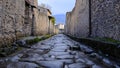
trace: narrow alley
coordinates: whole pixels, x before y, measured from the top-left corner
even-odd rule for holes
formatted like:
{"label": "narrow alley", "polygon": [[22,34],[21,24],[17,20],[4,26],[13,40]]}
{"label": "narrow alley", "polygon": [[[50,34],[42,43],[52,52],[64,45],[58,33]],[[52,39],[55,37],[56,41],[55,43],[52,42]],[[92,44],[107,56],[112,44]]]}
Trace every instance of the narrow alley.
{"label": "narrow alley", "polygon": [[[79,43],[72,40],[66,36],[62,34],[57,34],[59,35],[56,35],[46,40],[40,42],[34,45],[30,48],[27,48],[13,56],[5,58],[0,60],[1,64],[0,63],[0,68],[108,68],[107,65],[106,66],[104,62],[101,62],[101,56],[100,56],[91,49]],[[97,56],[94,56],[95,55]]]}
{"label": "narrow alley", "polygon": [[65,1],[59,0],[0,0],[0,68],[120,68],[120,0],[63,0]]}

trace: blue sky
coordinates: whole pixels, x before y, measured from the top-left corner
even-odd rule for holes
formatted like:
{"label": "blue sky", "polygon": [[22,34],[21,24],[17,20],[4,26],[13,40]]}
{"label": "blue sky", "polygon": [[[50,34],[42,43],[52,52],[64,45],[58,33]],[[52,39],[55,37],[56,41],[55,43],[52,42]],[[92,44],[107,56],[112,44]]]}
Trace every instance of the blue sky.
{"label": "blue sky", "polygon": [[48,5],[52,7],[51,8],[53,15],[58,14],[65,14],[67,12],[72,10],[75,4],[75,1],[77,0],[38,0],[39,4],[43,3]]}

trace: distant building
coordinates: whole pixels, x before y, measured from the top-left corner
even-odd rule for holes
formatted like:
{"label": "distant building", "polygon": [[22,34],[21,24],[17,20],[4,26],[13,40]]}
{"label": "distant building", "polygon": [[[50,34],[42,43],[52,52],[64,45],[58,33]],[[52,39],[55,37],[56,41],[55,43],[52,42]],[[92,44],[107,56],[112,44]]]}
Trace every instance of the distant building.
{"label": "distant building", "polygon": [[62,24],[58,24],[55,26],[59,29],[59,33],[64,33],[64,26],[66,25]]}

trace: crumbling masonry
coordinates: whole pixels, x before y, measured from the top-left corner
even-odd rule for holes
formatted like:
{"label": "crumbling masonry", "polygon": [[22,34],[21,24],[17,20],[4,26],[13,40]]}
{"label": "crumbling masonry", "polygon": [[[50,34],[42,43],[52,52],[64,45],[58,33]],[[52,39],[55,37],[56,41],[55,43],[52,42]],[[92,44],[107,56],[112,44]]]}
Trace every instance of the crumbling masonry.
{"label": "crumbling masonry", "polygon": [[66,34],[76,37],[98,37],[105,38],[103,37],[112,38],[118,40],[120,40],[120,0],[76,0],[76,4],[73,10],[72,11],[67,13],[66,18],[67,19],[66,22],[66,28],[65,30]]}

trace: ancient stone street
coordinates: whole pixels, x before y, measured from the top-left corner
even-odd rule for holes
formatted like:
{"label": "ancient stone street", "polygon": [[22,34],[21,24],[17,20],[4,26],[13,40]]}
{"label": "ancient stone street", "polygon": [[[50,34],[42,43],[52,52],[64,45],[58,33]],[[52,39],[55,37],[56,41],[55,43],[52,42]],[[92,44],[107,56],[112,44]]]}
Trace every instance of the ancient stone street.
{"label": "ancient stone street", "polygon": [[38,43],[34,45],[30,48],[25,49],[22,51],[13,56],[6,58],[0,60],[0,68],[5,68],[3,67],[8,68],[109,68],[105,66],[107,65],[102,64],[105,62],[101,62],[101,56],[100,56],[91,49],[83,45],[72,40],[66,36],[62,34],[60,34],[53,36],[53,37],[46,40]]}
{"label": "ancient stone street", "polygon": [[64,1],[60,0],[0,0],[0,68],[120,68],[120,0],[67,0],[69,1],[65,0]]}

